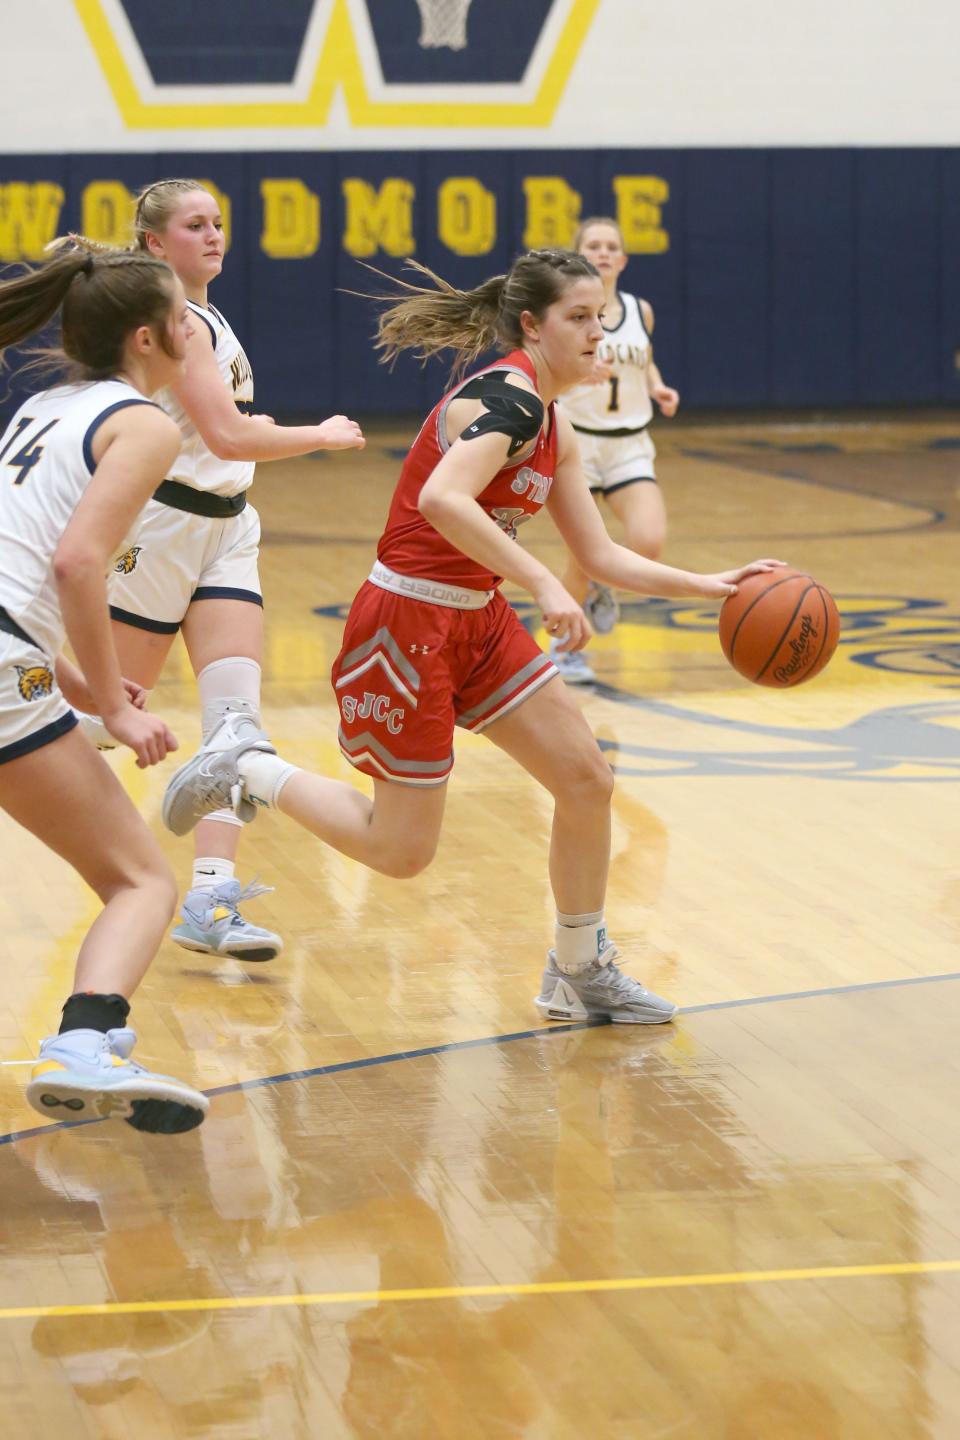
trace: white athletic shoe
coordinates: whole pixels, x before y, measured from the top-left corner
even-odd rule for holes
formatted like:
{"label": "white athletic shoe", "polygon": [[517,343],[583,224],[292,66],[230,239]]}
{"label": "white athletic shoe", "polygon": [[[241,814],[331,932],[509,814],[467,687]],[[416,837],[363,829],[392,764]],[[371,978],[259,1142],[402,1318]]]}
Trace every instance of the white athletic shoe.
{"label": "white athletic shoe", "polygon": [[597,677],[583,652],[565,652],[557,651],[551,646],[550,657],[563,680],[571,685],[596,683]]}
{"label": "white athletic shoe", "polygon": [[154,1073],[128,1059],[136,1042],[136,1032],[124,1027],[106,1032],[84,1029],[71,1031],[44,1039],[27,1088],[27,1101],[47,1119],[121,1118],[140,1131],[172,1134],[196,1128],[203,1120],[210,1105],[206,1096],[172,1077]]}
{"label": "white athletic shoe", "polygon": [[547,1019],[558,1021],[581,1021],[598,1016],[607,1016],[613,1023],[656,1024],[671,1021],[678,1009],[674,1003],[656,995],[639,982],[624,974],[615,962],[619,953],[615,945],[607,943],[599,958],[585,971],[572,976],[558,969],[554,949],[549,951],[539,994],[535,999],[536,1006]]}
{"label": "white athletic shoe", "polygon": [[211,889],[192,889],[185,897],[181,908],[182,922],[172,932],[171,937],[178,945],[189,951],[226,956],[250,962],[270,961],[283,951],[283,940],[275,933],[253,924],[240,913],[239,907],[242,902],[273,891],[272,887],[253,882],[241,889],[240,881],[224,880]]}
{"label": "white athletic shoe", "polygon": [[595,632],[599,634],[608,634],[614,629],[620,617],[620,608],[618,600],[610,588],[595,582],[590,582],[583,608]]}
{"label": "white athletic shoe", "polygon": [[227,711],[196,754],[174,773],[165,792],[162,813],[164,824],[177,835],[187,834],[206,815],[218,809],[231,808],[245,824],[256,817],[256,806],[244,796],[242,782],[237,763],[241,756],[251,750],[276,754],[275,748],[251,716],[237,711]]}

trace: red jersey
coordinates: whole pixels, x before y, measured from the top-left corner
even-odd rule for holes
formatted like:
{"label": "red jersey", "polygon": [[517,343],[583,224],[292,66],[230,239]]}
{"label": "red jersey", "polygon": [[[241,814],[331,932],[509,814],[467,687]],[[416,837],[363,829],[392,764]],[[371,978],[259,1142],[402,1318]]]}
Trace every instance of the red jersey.
{"label": "red jersey", "polygon": [[[466,377],[442,398],[427,417],[403,465],[384,532],[378,546],[378,560],[400,574],[427,578],[477,590],[488,590],[499,585],[502,578],[457,549],[423,518],[417,506],[422,487],[448,449],[444,425],[447,407],[473,376]],[[504,465],[477,498],[477,503],[514,540],[518,526],[538,512],[547,499],[555,473],[557,450],[555,406],[551,404],[532,453],[525,459]],[[536,373],[531,358],[520,349],[475,374],[506,371],[522,375],[536,385]]]}

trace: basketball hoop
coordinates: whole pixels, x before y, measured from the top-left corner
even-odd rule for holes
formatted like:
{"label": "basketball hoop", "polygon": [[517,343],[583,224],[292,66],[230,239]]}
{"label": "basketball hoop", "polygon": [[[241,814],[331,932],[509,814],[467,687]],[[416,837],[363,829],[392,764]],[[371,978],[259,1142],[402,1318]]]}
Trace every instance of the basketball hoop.
{"label": "basketball hoop", "polygon": [[422,24],[419,45],[424,48],[449,48],[453,50],[464,50],[467,45],[467,16],[472,0],[416,0],[421,14]]}

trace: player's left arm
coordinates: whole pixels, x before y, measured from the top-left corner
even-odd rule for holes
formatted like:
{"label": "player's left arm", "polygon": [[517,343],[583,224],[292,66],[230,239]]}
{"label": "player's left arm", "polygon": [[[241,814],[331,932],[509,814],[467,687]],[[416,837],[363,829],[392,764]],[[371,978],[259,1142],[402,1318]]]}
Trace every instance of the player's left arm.
{"label": "player's left arm", "polygon": [[608,585],[642,594],[669,597],[723,598],[735,592],[737,581],[748,574],[775,568],[784,562],[763,559],[736,570],[707,575],[677,569],[638,555],[610,538],[590,494],[582,469],[576,436],[570,421],[561,414],[558,418],[558,458],[554,482],[546,505],[562,537],[580,568],[590,577]]}
{"label": "player's left arm", "polygon": [[[680,396],[677,390],[665,384],[660,371],[654,359],[653,348],[651,343],[647,366],[648,391],[651,397],[657,404],[665,417],[669,418],[676,414],[680,401]],[[638,297],[638,301],[644,326],[648,335],[652,338],[655,321],[653,309],[648,301]]]}

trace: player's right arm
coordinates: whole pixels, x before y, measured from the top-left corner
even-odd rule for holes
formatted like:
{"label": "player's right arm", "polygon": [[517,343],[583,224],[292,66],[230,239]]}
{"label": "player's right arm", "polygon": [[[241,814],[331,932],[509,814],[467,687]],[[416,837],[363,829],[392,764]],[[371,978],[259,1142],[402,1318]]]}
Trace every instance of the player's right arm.
{"label": "player's right arm", "polygon": [[95,470],[83,496],[62,535],[52,562],[66,632],[95,707],[111,734],[136,752],[139,767],[156,763],[177,746],[176,738],[161,719],[133,705],[123,681],[112,637],[107,600],[106,575],[110,561],[134,527],[139,514],[167,472],[180,449],[181,439],[178,427],[153,404],[128,406],[105,419],[94,434],[92,445]]}
{"label": "player's right arm", "polygon": [[216,361],[207,326],[197,325],[187,341],[187,356],[184,377],[171,388],[180,405],[193,423],[208,449],[220,459],[230,461],[267,461],[304,455],[318,449],[364,448],[365,440],[359,426],[345,416],[336,415],[318,425],[302,426],[277,426],[268,416],[245,415],[237,409],[226,386]]}

